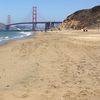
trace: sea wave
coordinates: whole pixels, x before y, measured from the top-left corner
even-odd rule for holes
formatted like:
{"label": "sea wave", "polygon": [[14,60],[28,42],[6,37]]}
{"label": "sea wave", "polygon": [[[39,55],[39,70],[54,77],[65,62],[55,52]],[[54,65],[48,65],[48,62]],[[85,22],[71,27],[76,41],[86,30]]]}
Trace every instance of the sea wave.
{"label": "sea wave", "polygon": [[20,33],[25,35],[28,36],[32,35],[32,32],[20,32]]}
{"label": "sea wave", "polygon": [[4,43],[10,40],[22,39],[30,36],[34,33],[30,32],[27,32],[21,31],[23,32],[0,32],[0,44]]}

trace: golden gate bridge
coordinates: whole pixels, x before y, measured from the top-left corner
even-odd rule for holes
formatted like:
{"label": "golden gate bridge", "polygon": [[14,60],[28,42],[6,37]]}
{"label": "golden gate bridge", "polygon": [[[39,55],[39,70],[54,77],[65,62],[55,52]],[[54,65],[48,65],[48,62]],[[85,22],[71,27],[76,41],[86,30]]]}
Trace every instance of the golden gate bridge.
{"label": "golden gate bridge", "polygon": [[33,7],[32,10],[32,21],[30,22],[21,22],[15,23],[11,23],[11,15],[8,15],[7,20],[6,30],[10,30],[10,27],[14,25],[18,25],[31,24],[32,25],[32,29],[30,30],[34,31],[37,31],[36,28],[38,24],[40,24],[44,25],[44,27],[45,31],[46,31],[51,28],[56,27],[54,26],[62,23],[61,21],[37,21],[37,7]]}

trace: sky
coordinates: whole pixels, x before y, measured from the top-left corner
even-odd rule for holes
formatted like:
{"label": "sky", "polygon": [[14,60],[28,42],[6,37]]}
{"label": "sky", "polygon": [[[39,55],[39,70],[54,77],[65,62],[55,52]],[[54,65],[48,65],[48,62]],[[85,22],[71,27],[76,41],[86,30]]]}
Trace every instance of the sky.
{"label": "sky", "polygon": [[0,22],[1,22],[6,24],[7,22],[7,16],[10,15],[11,15],[11,21],[12,23],[19,22],[31,21],[32,13],[32,7],[35,6],[37,7],[38,11],[38,19],[36,20],[41,21],[51,21],[49,20],[56,21],[62,21],[69,15],[73,13],[78,10],[85,9],[87,9],[93,7],[97,5],[100,5],[100,0],[0,0]]}

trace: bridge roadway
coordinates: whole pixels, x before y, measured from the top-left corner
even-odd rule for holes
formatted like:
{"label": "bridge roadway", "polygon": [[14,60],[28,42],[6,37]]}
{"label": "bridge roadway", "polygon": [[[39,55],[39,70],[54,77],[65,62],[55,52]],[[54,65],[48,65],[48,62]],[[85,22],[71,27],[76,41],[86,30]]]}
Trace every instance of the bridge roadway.
{"label": "bridge roadway", "polygon": [[63,22],[59,21],[54,21],[48,22],[42,21],[44,22],[39,21],[41,22],[24,22],[14,23],[6,25],[6,30],[9,30],[10,28],[10,26],[14,25],[27,24],[32,24],[33,25],[32,30],[35,31],[37,23],[38,24],[45,24],[45,31],[53,27],[54,27],[55,24],[61,24]]}

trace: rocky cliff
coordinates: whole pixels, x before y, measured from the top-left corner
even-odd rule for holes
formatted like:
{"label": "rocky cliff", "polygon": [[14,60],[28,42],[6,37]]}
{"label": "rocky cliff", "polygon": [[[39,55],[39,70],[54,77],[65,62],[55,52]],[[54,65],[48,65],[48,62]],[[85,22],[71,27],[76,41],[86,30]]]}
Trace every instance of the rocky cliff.
{"label": "rocky cliff", "polygon": [[99,27],[100,23],[100,6],[96,6],[90,9],[85,9],[77,11],[74,13],[68,16],[59,27],[59,29],[66,29],[70,28],[75,29],[80,29],[86,27],[91,28],[95,28]]}

